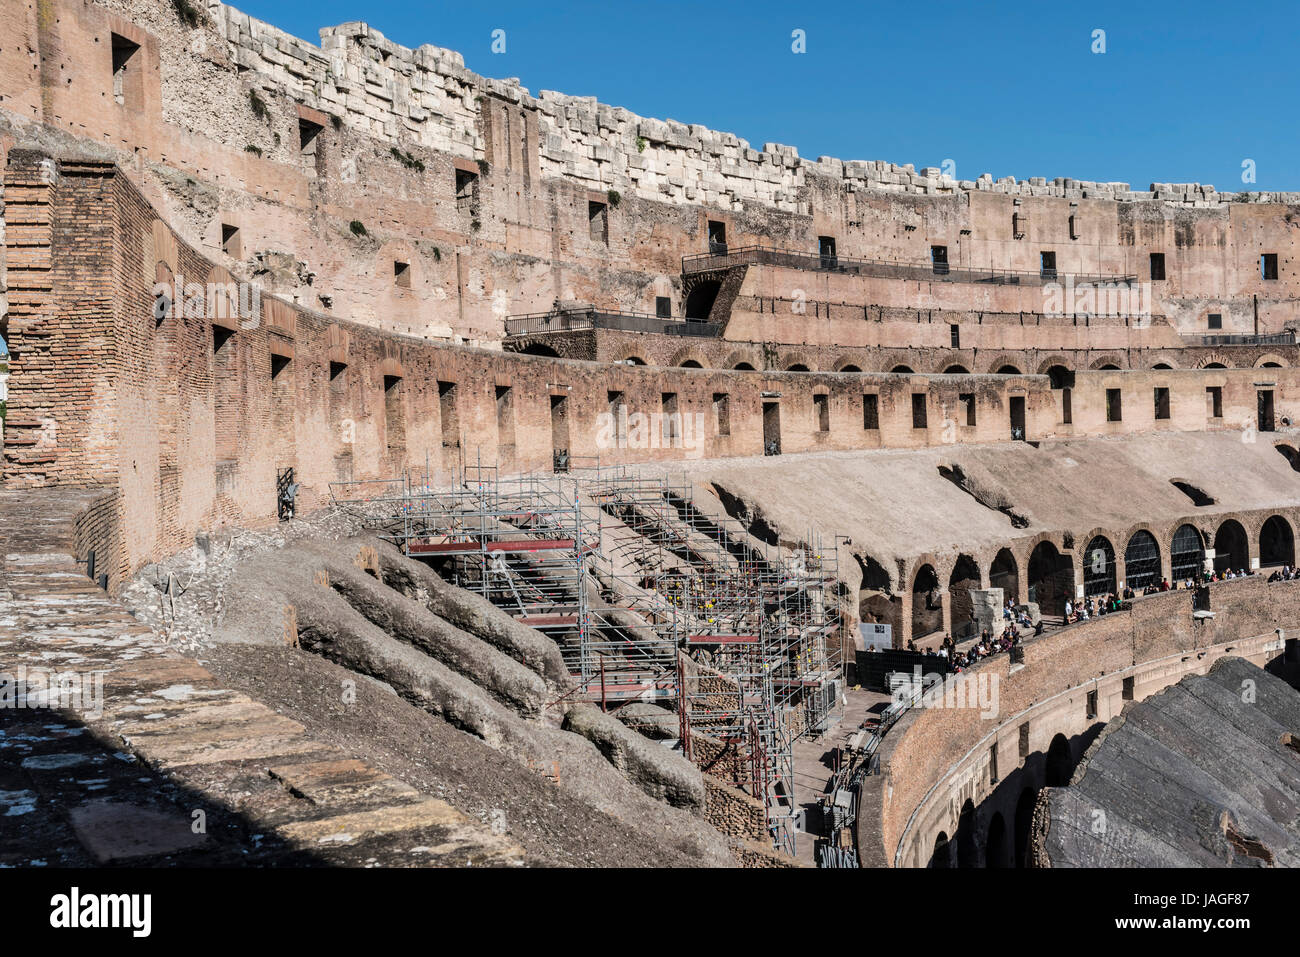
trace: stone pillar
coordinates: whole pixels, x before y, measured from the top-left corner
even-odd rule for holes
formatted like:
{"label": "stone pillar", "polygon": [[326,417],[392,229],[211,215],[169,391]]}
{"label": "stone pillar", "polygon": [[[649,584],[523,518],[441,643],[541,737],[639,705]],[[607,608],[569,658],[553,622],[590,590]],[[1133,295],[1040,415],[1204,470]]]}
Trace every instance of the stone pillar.
{"label": "stone pillar", "polygon": [[971,589],[972,608],[977,631],[981,633],[986,630],[993,634],[1001,630],[1002,612],[1004,601],[1004,590],[1000,588],[985,588],[978,590]]}

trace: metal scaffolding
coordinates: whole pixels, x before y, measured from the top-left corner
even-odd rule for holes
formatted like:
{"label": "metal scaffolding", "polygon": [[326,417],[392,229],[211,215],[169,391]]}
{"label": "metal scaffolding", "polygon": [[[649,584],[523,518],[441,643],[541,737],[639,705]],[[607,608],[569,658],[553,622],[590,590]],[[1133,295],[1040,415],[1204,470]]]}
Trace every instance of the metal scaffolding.
{"label": "metal scaffolding", "polygon": [[774,846],[793,854],[799,809],[793,805],[793,744],[801,735],[825,731],[838,713],[842,693],[840,624],[836,554],[811,533],[797,549],[781,548],[759,540],[728,515],[709,515],[693,503],[690,484],[640,475],[625,468],[504,477],[491,467],[464,468],[451,488],[436,489],[416,470],[388,483],[336,483],[331,489],[336,504],[363,505],[407,556],[429,562],[449,581],[475,592],[557,641],[577,688],[572,694],[611,709],[634,701],[655,703],[677,711],[678,737],[668,741],[703,769],[764,802]]}

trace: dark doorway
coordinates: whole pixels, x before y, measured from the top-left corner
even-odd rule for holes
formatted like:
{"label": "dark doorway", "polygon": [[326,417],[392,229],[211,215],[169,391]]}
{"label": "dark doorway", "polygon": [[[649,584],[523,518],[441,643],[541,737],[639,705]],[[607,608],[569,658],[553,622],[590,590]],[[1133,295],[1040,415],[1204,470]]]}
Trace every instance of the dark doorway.
{"label": "dark doorway", "polygon": [[1026,427],[1025,396],[1011,396],[1010,401],[1010,415],[1011,439],[1017,441],[1022,441],[1027,438]]}
{"label": "dark doorway", "polygon": [[1229,519],[1221,525],[1215,535],[1214,544],[1215,557],[1214,562],[1215,571],[1221,573],[1228,570],[1239,571],[1246,569],[1248,562],[1248,545],[1245,531],[1239,522]]}
{"label": "dark doorway", "polygon": [[550,405],[552,432],[553,460],[553,468],[555,472],[568,472],[570,466],[568,409],[566,396],[552,395],[550,399]]}
{"label": "dark doorway", "polygon": [[1059,552],[1050,541],[1039,542],[1031,554],[1028,568],[1029,600],[1038,604],[1042,613],[1063,617],[1065,600],[1073,597],[1074,587],[1072,561],[1070,557]]}
{"label": "dark doorway", "polygon": [[1057,734],[1052,740],[1046,757],[1045,782],[1048,787],[1063,787],[1067,786],[1073,771],[1073,760],[1068,740],[1061,734]]}
{"label": "dark doorway", "polygon": [[997,554],[990,568],[990,587],[1003,589],[1003,600],[1019,601],[1018,588],[1019,584],[1018,565],[1013,555],[1009,549],[1003,548]]}
{"label": "dark doorway", "polygon": [[720,288],[720,283],[713,280],[705,280],[696,285],[688,294],[684,307],[685,317],[688,321],[708,321]]}
{"label": "dark doorway", "polygon": [[1262,526],[1259,539],[1260,561],[1261,566],[1293,566],[1295,561],[1293,532],[1284,518],[1275,515],[1270,517]]}
{"label": "dark doorway", "polygon": [[952,854],[952,847],[945,832],[940,832],[936,838],[929,867],[933,868],[948,869],[953,867]]}
{"label": "dark doorway", "polygon": [[975,809],[972,801],[968,799],[964,804],[960,814],[957,832],[957,862],[959,868],[975,868],[980,866],[980,859]]}
{"label": "dark doorway", "polygon": [[964,554],[959,556],[949,580],[950,632],[953,637],[958,640],[973,636],[976,631],[976,625],[972,618],[973,602],[970,591],[981,588],[979,570],[973,559]]}
{"label": "dark doorway", "polygon": [[925,563],[917,572],[913,580],[912,595],[912,640],[919,640],[925,636],[941,630],[943,626],[940,584],[934,567]]}
{"label": "dark doorway", "polygon": [[778,402],[763,402],[763,421],[764,455],[781,455],[780,407]]}
{"label": "dark doorway", "polygon": [[1259,432],[1274,432],[1274,395],[1273,390],[1257,390],[1257,427]]}

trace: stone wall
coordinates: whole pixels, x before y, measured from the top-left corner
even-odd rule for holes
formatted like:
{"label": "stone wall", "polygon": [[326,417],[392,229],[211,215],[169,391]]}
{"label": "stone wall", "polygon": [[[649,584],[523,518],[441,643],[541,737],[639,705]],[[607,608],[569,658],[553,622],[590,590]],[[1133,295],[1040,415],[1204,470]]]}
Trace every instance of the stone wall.
{"label": "stone wall", "polygon": [[940,831],[951,837],[957,832],[959,810],[968,799],[976,806],[1029,762],[1040,761],[1058,735],[1073,740],[1118,713],[1129,698],[1140,700],[1191,673],[1204,673],[1218,657],[1235,654],[1263,665],[1283,649],[1281,630],[1288,630],[1300,611],[1300,582],[1268,582],[1258,576],[1213,586],[1211,590],[1211,618],[1192,617],[1193,592],[1169,592],[1133,603],[1133,610],[1111,614],[1024,643],[1024,666],[1013,665],[1008,654],[990,658],[965,674],[995,679],[999,690],[996,714],[983,716],[977,707],[915,708],[890,732],[880,753],[881,774],[863,779],[858,826],[859,855],[865,866],[925,866]]}
{"label": "stone wall", "polygon": [[[252,319],[222,319],[204,302],[199,316],[155,318],[154,286],[160,281],[207,282],[224,289],[234,277],[174,234],[132,181],[111,164],[14,149],[9,153],[8,182],[11,379],[4,480],[12,486],[100,485],[121,490],[126,570],[188,545],[195,531],[228,522],[254,525],[274,521],[276,472],[292,467],[302,488],[299,510],[315,508],[330,496],[330,483],[390,478],[406,467],[431,468],[433,481],[448,481],[467,463],[499,464],[504,471],[547,470],[561,447],[579,463],[621,464],[762,454],[765,405],[775,406],[783,452],[921,447],[959,442],[1005,442],[1010,436],[1010,404],[1022,397],[1028,438],[1249,427],[1260,387],[1275,390],[1277,416],[1300,417],[1300,372],[1294,369],[1078,373],[1073,391],[1073,422],[1061,422],[1062,396],[1044,376],[935,376],[766,373],[595,364],[441,345],[335,319],[266,295]],[[653,423],[674,402],[685,418],[676,446]],[[1171,419],[1154,419],[1153,389],[1170,389]],[[1212,420],[1204,396],[1207,385],[1222,387],[1223,416]],[[1123,395],[1123,420],[1106,419],[1106,392],[1114,388]],[[610,406],[647,417],[620,434]],[[865,397],[873,397],[879,413],[874,428],[864,421]],[[969,425],[966,396],[974,396],[976,422]],[[923,425],[914,418],[914,400],[927,410]]]}
{"label": "stone wall", "polygon": [[[927,263],[932,245],[944,245],[953,267],[1037,272],[1043,250],[1055,253],[1058,272],[1150,277],[1149,255],[1165,255],[1167,279],[1153,281],[1153,308],[1181,335],[1204,333],[1211,313],[1220,314],[1223,334],[1269,333],[1296,327],[1300,281],[1289,233],[1294,196],[1232,196],[1190,184],[1137,192],[1118,185],[1046,180],[1012,184],[985,176],[957,181],[884,163],[811,162],[774,143],[757,152],[734,135],[640,117],[586,98],[529,94],[512,81],[486,79],[466,70],[458,54],[436,47],[401,49],[361,23],[327,28],[318,48],[210,0],[197,27],[182,22],[170,0],[50,0],[18,8],[0,27],[0,139],[68,155],[72,148],[121,165],[187,242],[240,278],[254,278],[304,306],[403,334],[482,344],[500,341],[503,317],[546,309],[556,299],[592,301],[603,307],[653,313],[660,296],[681,316],[686,292],[680,257],[706,250],[709,221],[721,223],[733,248],[756,243],[814,252],[821,236],[835,240],[840,256]],[[919,292],[898,279],[809,295],[821,306],[908,306],[987,313],[986,328],[1012,309],[1013,289],[949,282]],[[826,330],[796,324],[738,334],[801,342]],[[119,83],[105,52],[115,37],[136,48]],[[792,290],[777,288],[738,297],[742,305],[786,300]],[[1261,252],[1279,255],[1279,279],[1260,277]],[[918,347],[913,331],[901,323],[891,331]]]}

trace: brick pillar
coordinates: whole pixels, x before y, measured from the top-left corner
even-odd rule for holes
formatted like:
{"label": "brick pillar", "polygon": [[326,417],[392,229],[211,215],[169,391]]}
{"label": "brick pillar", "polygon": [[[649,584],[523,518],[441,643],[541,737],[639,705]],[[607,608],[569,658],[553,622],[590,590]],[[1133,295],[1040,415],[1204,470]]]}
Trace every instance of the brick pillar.
{"label": "brick pillar", "polygon": [[113,189],[115,171],[110,163],[58,161],[38,151],[11,149],[5,174],[6,263],[9,286],[9,327],[10,367],[8,419],[4,442],[4,477],[7,487],[114,484],[117,476],[115,398],[119,364],[113,313],[114,202]]}

